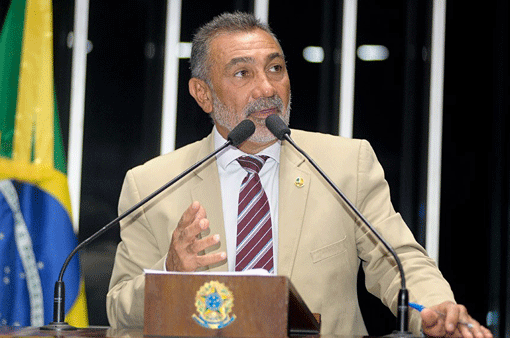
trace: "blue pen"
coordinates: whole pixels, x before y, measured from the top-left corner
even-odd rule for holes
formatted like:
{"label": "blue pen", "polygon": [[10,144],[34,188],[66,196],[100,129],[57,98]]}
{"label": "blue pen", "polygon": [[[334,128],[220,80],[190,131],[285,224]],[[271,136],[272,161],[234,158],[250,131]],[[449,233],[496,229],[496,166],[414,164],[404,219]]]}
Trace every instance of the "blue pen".
{"label": "blue pen", "polygon": [[[409,306],[414,309],[420,312],[427,307],[424,306],[416,303],[409,302]],[[459,321],[458,324],[464,325],[468,327],[468,328],[472,328],[474,327],[473,324]],[[446,315],[440,312],[433,310],[435,312],[440,316],[444,318],[446,318]]]}

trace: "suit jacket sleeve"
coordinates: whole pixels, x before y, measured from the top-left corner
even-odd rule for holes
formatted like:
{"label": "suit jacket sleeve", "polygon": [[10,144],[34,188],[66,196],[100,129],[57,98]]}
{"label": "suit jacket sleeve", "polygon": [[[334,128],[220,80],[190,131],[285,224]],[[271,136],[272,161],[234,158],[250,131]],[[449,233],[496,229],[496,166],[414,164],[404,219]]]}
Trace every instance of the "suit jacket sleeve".
{"label": "suit jacket sleeve", "polygon": [[[359,163],[357,204],[362,212],[383,236],[394,248],[402,262],[411,301],[418,302],[426,306],[433,306],[448,300],[455,302],[451,289],[434,262],[427,254],[423,247],[419,245],[399,214],[394,211],[390,200],[389,191],[382,168],[368,142],[362,141],[360,149]],[[356,231],[358,254],[363,266],[366,278],[365,283],[368,291],[379,297],[382,301],[395,315],[398,302],[398,294],[401,282],[396,263],[392,257],[384,247],[363,224]],[[410,328],[416,333],[421,330],[421,319],[417,311],[411,312]]]}

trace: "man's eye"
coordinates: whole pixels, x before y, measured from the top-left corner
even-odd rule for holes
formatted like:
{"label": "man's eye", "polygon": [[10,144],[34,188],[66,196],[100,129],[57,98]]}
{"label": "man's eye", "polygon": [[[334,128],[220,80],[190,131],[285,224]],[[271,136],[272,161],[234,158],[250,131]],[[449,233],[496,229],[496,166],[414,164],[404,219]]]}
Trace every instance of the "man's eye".
{"label": "man's eye", "polygon": [[248,72],[245,70],[239,70],[241,71],[237,71],[234,75],[236,77],[243,77],[247,76]]}
{"label": "man's eye", "polygon": [[274,65],[268,69],[272,72],[281,72],[283,70],[283,66],[281,65]]}

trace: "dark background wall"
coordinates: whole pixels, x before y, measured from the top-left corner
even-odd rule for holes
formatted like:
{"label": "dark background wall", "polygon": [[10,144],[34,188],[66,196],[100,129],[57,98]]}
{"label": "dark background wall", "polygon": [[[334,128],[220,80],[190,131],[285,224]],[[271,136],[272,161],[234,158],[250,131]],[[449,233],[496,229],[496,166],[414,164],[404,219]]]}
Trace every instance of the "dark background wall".
{"label": "dark background wall", "polygon": [[[497,0],[474,6],[452,1],[447,1],[444,95],[443,159],[441,201],[440,268],[451,283],[458,301],[467,305],[473,316],[483,323],[490,324],[495,333],[510,332],[510,318],[507,305],[509,281],[508,215],[509,195],[508,82],[508,4],[503,0]],[[117,200],[126,170],[159,154],[159,146],[163,72],[166,0],[128,0],[121,5],[107,1],[90,1],[89,41],[93,44],[87,62],[83,171],[79,238],[83,240],[115,217]],[[370,140],[386,171],[394,203],[420,242],[424,244],[424,222],[430,57],[431,1],[399,1],[387,2],[358,0],[357,44],[380,44],[388,47],[390,54],[388,60],[375,62],[356,61],[354,136]],[[280,0],[270,3],[269,22],[280,39],[287,56],[293,94],[291,127],[337,134],[342,12],[342,3],[337,1],[307,2],[297,5],[295,1]],[[119,239],[118,230],[112,230],[83,252],[81,258],[86,280],[90,322],[94,325],[107,325],[104,304],[116,246]],[[73,29],[73,2],[64,0],[54,0],[56,85],[65,143],[68,135],[71,58],[69,34]],[[180,60],[180,70],[176,145],[180,146],[201,138],[211,130],[210,121],[187,93],[188,60]],[[196,27],[224,11],[240,10],[251,11],[252,1],[232,0],[211,1],[201,0],[183,0],[181,41],[189,42]],[[378,300],[360,290],[363,309],[371,335],[386,334],[394,328],[394,321]],[[306,46],[322,46],[325,51],[324,63],[305,62],[301,53]]]}

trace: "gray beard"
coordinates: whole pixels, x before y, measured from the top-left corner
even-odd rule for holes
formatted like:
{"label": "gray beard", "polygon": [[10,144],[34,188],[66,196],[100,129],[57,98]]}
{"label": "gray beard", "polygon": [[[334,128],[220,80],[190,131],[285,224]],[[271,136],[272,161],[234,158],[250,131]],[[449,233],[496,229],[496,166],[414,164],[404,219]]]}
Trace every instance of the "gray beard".
{"label": "gray beard", "polygon": [[[230,132],[234,127],[253,113],[258,111],[275,107],[279,110],[278,114],[287,125],[289,125],[290,115],[290,99],[288,106],[284,108],[282,99],[276,95],[269,98],[260,98],[246,105],[243,109],[242,114],[238,114],[232,109],[220,101],[213,92],[213,110],[211,113],[211,117],[214,123],[225,128]],[[249,138],[250,141],[256,143],[267,143],[275,140],[277,138],[265,127],[265,119],[254,119],[256,129],[255,133]]]}

